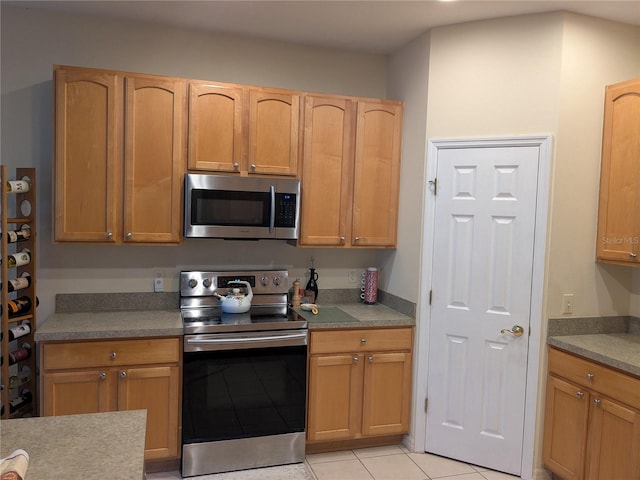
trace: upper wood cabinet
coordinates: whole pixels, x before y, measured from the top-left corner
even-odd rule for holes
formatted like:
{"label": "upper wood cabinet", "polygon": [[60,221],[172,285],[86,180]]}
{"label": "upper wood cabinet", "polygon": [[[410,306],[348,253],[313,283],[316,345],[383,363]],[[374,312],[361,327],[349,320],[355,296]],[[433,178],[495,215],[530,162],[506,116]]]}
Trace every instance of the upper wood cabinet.
{"label": "upper wood cabinet", "polygon": [[193,81],[189,86],[189,137],[188,169],[193,170],[205,170],[227,173],[296,176],[298,172],[300,108],[300,95],[292,92],[228,84],[214,84]]}
{"label": "upper wood cabinet", "polygon": [[640,266],[640,78],[606,87],[605,92],[601,173],[596,256],[599,261],[636,266]]}
{"label": "upper wood cabinet", "polygon": [[392,247],[396,246],[402,122],[402,105],[398,102],[314,96],[309,95],[305,98],[302,189],[301,236],[299,244],[305,246],[380,247]]}
{"label": "upper wood cabinet", "polygon": [[184,80],[163,77],[125,74],[72,67],[55,67],[55,127],[54,196],[55,240],[61,242],[71,241],[111,243],[180,243],[182,227],[182,189],[184,172],[186,124],[184,118],[186,107]]}

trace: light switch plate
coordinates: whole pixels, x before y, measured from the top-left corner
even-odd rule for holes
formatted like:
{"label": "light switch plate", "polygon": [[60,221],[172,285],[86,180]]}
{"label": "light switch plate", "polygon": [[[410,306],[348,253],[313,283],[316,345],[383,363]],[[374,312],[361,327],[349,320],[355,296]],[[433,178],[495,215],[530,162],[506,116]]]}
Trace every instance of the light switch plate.
{"label": "light switch plate", "polygon": [[156,273],[155,277],[154,278],[154,284],[153,282],[154,288],[154,292],[164,292],[164,284],[162,275],[160,273]]}
{"label": "light switch plate", "polygon": [[563,314],[573,314],[574,306],[574,295],[572,294],[565,294],[563,295],[562,306],[562,310]]}

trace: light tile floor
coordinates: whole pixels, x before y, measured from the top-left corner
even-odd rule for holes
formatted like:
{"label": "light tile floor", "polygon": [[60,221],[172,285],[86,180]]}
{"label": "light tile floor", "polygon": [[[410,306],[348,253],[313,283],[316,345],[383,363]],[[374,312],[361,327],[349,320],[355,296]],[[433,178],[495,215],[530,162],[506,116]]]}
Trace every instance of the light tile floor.
{"label": "light tile floor", "polygon": [[[432,480],[445,478],[449,480],[515,480],[519,477],[513,476],[427,453],[419,454],[410,452],[404,446],[398,445],[308,455],[305,462],[307,469],[315,480]],[[255,479],[274,480],[303,480],[296,477],[296,470],[274,468],[197,477],[192,477],[193,480],[251,480]],[[172,480],[181,478],[178,472],[147,474],[147,480]]]}

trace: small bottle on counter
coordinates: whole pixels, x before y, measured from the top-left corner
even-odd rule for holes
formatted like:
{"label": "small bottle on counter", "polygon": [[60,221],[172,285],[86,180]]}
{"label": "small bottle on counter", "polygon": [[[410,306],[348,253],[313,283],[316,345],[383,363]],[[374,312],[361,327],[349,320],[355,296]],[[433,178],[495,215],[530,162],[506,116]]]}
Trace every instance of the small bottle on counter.
{"label": "small bottle on counter", "polygon": [[294,307],[299,307],[301,303],[300,288],[300,283],[299,279],[297,279],[293,282],[293,286],[292,305]]}

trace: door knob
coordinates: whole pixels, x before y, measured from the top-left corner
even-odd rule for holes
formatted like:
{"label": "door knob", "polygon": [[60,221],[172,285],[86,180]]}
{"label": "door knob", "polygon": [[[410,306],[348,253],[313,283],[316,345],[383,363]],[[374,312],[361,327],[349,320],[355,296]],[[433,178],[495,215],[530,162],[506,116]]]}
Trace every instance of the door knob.
{"label": "door knob", "polygon": [[499,332],[502,334],[511,334],[518,337],[523,335],[524,331],[523,327],[518,325],[514,325],[511,329],[503,329]]}

